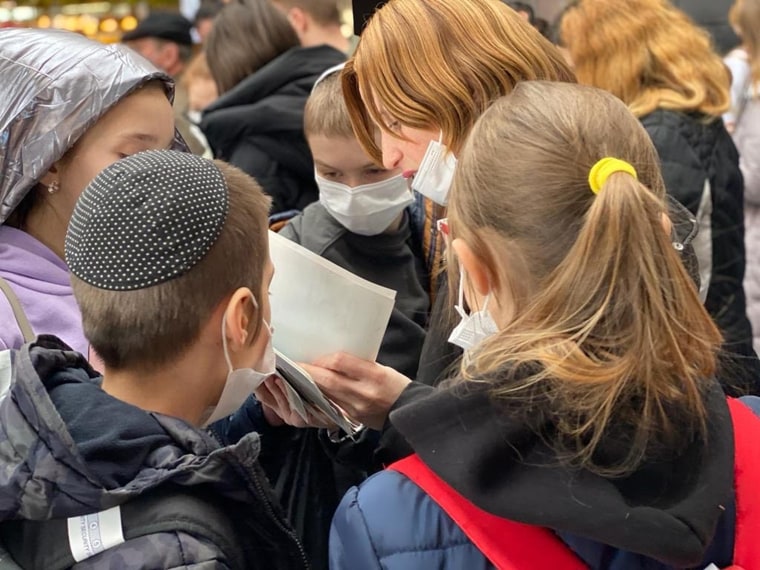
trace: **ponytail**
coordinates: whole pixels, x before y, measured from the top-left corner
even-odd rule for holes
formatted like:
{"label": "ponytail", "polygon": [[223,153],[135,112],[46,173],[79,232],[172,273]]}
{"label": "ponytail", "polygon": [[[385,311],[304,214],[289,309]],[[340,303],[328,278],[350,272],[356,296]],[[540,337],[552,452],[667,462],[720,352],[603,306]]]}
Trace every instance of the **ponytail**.
{"label": "ponytail", "polygon": [[[620,103],[600,92],[575,94],[571,101],[541,101],[541,89],[521,85],[511,98],[488,111],[497,125],[478,124],[461,159],[451,200],[450,227],[477,249],[488,248],[482,259],[508,259],[511,267],[527,267],[526,274],[519,276],[502,271],[498,289],[510,291],[517,315],[496,335],[482,345],[462,371],[464,379],[492,379],[494,396],[508,401],[519,399],[524,410],[547,409],[553,423],[551,443],[561,458],[605,476],[617,476],[632,472],[654,445],[676,451],[707,431],[704,392],[715,373],[720,334],[705,310],[668,234],[661,178],[652,168],[657,158],[645,133]],[[656,190],[642,183],[632,173],[613,169],[592,193],[588,177],[600,150],[571,148],[566,156],[557,157],[558,142],[536,139],[536,133],[556,137],[563,128],[606,130],[609,137],[633,140],[634,148],[622,148],[620,153]],[[486,164],[476,165],[478,154],[499,153],[499,147],[519,148],[527,142],[524,156],[503,167],[513,174],[510,199],[521,205],[534,201],[519,218],[500,208],[484,209],[475,185],[488,178],[499,180]],[[568,106],[571,113],[588,106],[582,120],[556,122],[556,129],[545,125],[552,118],[521,114],[523,98],[527,109]],[[541,161],[542,156],[554,158],[553,173],[545,166],[524,197],[519,196],[521,161]],[[571,136],[587,145],[608,141],[594,132]],[[603,445],[613,431],[624,438],[611,456]],[[510,140],[524,127],[534,129],[523,141]],[[583,87],[551,88],[555,90],[588,91]],[[490,240],[481,239],[490,230]]]}

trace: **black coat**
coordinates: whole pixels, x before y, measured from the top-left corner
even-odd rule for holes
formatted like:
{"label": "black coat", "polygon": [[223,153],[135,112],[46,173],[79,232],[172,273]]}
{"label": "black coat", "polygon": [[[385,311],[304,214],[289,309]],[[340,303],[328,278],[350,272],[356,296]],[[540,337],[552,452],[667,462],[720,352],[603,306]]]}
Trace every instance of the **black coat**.
{"label": "black coat", "polygon": [[345,60],[345,54],[327,45],[306,48],[293,48],[270,62],[224,94],[204,111],[201,127],[216,157],[237,166],[256,179],[273,201],[271,212],[276,213],[294,209],[300,210],[318,198],[312,159],[303,131],[304,106],[316,79],[327,69]]}
{"label": "black coat", "polygon": [[[700,233],[711,238],[705,244],[711,265],[710,278],[705,305],[724,334],[726,357],[723,361],[730,368],[724,376],[734,379],[737,387],[745,387],[756,394],[760,385],[760,365],[752,347],[752,329],[747,316],[743,282],[745,266],[743,199],[743,181],[738,162],[738,153],[720,118],[708,122],[701,116],[663,110],[658,110],[642,118],[642,122],[654,143],[661,160],[663,178],[668,192],[697,216],[705,190],[705,182],[709,181],[711,215],[700,221]],[[699,235],[693,244],[700,256]]]}

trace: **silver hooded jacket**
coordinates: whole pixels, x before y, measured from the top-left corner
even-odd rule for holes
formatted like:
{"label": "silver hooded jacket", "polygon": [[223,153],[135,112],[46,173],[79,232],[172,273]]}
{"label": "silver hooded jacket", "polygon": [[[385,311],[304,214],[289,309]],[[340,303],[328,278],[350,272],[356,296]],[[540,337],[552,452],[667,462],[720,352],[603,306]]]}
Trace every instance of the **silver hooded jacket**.
{"label": "silver hooded jacket", "polygon": [[[101,44],[74,33],[54,30],[0,29],[0,223],[4,222],[47,171],[98,119],[123,98],[150,80],[163,81],[168,99],[173,100],[174,81],[126,46]],[[184,143],[178,134],[175,141],[175,149],[184,149]]]}

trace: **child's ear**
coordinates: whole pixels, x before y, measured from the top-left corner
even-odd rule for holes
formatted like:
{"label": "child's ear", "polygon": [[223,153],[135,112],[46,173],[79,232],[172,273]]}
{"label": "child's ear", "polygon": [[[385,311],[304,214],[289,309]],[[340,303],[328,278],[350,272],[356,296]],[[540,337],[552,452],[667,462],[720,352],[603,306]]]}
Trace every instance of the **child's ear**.
{"label": "child's ear", "polygon": [[228,301],[225,311],[225,329],[224,333],[227,339],[228,345],[231,351],[237,351],[248,346],[249,324],[258,312],[250,289],[244,287],[236,290]]}
{"label": "child's ear", "polygon": [[475,290],[479,295],[484,296],[490,292],[492,284],[489,277],[490,273],[486,265],[481,258],[477,256],[467,242],[460,238],[453,240],[451,245],[455,252],[457,257]]}

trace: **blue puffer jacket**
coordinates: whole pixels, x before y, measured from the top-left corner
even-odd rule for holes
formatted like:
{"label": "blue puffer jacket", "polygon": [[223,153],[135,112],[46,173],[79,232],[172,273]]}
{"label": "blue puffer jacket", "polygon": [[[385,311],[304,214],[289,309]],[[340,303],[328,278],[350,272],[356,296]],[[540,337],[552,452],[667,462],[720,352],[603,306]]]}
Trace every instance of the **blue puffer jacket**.
{"label": "blue puffer jacket", "polygon": [[[330,541],[330,566],[332,570],[380,570],[420,570],[424,569],[449,570],[477,570],[494,568],[443,510],[414,483],[405,476],[395,471],[384,471],[367,480],[361,487],[351,489],[344,498],[334,518]],[[661,520],[664,527],[649,529],[653,532],[682,534],[680,544],[690,543],[702,558],[700,563],[668,565],[653,558],[617,549],[597,541],[583,538],[567,532],[557,532],[561,539],[593,570],[662,570],[676,568],[704,568],[714,562],[719,568],[730,565],[733,551],[735,509],[731,498],[721,505],[725,509],[713,526],[708,523],[704,528],[692,528],[689,520],[675,520],[680,529],[668,528],[672,521]],[[750,397],[742,400],[760,416],[760,398]],[[700,490],[689,497],[676,499],[677,503],[706,500],[704,494],[699,499]],[[601,520],[605,515],[594,514],[593,506],[587,504],[590,519],[598,515]],[[704,529],[713,527],[715,531],[705,536]],[[464,456],[457,464],[472,460]],[[533,499],[527,496],[523,502],[530,503]],[[535,503],[540,504],[542,499],[536,496]],[[521,485],[518,475],[516,485]]]}

